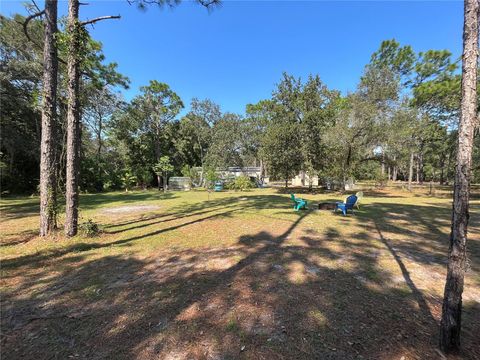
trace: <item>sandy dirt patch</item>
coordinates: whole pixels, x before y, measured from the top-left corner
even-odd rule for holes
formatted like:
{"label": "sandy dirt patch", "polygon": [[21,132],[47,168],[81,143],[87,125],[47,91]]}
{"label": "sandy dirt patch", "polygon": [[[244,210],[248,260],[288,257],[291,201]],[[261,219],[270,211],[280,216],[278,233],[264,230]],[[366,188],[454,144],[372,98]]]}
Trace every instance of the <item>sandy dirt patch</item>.
{"label": "sandy dirt patch", "polygon": [[124,206],[108,208],[102,210],[101,212],[105,214],[125,214],[136,213],[152,211],[160,209],[160,206],[150,205],[133,205],[129,206]]}

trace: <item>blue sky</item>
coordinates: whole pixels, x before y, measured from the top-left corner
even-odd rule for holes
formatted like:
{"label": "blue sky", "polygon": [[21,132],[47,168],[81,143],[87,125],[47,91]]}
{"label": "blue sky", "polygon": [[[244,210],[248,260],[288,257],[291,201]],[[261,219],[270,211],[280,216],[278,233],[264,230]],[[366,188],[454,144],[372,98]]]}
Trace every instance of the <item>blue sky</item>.
{"label": "blue sky", "polygon": [[[100,22],[90,29],[92,36],[103,43],[107,60],[117,62],[122,73],[131,79],[131,88],[124,93],[127,100],[138,93],[138,88],[152,79],[168,83],[188,105],[192,97],[209,98],[218,103],[224,111],[243,113],[247,103],[253,103],[270,96],[283,71],[305,78],[309,73],[318,74],[329,87],[346,92],[354,89],[365,65],[382,40],[394,38],[403,44],[411,44],[416,51],[431,49],[448,49],[457,57],[461,55],[463,8],[463,2],[422,2],[406,1],[402,2],[382,1],[361,2],[283,1],[224,1],[222,7],[210,12],[190,2],[185,2],[174,9],[161,9],[154,7],[141,11],[123,1],[101,1],[89,0],[90,5],[81,7],[81,18],[85,19],[103,15],[121,15],[123,19]],[[22,2],[6,0],[0,6],[1,13],[9,15],[15,12],[24,12]],[[59,1],[59,13],[66,14],[67,1]]]}

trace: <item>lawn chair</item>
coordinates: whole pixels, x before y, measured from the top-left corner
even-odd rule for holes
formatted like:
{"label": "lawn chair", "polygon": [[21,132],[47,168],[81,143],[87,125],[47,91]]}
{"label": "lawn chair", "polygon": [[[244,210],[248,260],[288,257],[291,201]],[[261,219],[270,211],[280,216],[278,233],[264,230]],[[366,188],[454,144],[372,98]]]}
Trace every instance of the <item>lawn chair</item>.
{"label": "lawn chair", "polygon": [[294,194],[289,194],[291,195],[291,199],[294,203],[294,210],[298,211],[299,210],[303,208],[303,209],[307,209],[307,201],[303,199],[299,198],[296,198]]}
{"label": "lawn chair", "polygon": [[344,216],[346,216],[348,210],[351,210],[352,214],[353,212],[353,206],[354,208],[356,201],[357,203],[357,196],[355,195],[350,195],[346,200],[345,202],[337,202],[335,208],[334,212],[338,211],[337,210],[337,209],[341,210]]}
{"label": "lawn chair", "polygon": [[216,182],[214,185],[214,190],[215,192],[219,192],[223,190],[223,183],[221,182]]}
{"label": "lawn chair", "polygon": [[356,208],[359,209],[359,205],[360,201],[363,197],[364,195],[362,191],[360,191],[356,193],[357,199],[357,200],[355,204]]}

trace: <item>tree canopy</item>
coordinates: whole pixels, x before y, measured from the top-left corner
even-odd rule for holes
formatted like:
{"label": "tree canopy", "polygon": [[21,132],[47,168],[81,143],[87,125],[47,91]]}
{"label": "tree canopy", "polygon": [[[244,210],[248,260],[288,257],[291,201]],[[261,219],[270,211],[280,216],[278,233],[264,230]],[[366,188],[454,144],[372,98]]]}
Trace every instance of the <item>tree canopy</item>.
{"label": "tree canopy", "polygon": [[[372,55],[353,93],[343,94],[329,87],[314,73],[303,79],[284,73],[272,90],[271,96],[254,104],[246,104],[244,115],[225,112],[210,99],[181,99],[172,87],[158,79],[145,84],[131,101],[123,100],[121,90],[129,86],[129,80],[118,72],[116,63],[106,61],[101,44],[88,36],[85,59],[82,63],[82,103],[80,186],[81,191],[98,191],[123,188],[126,176],[138,186],[157,186],[159,180],[153,168],[166,155],[172,166],[171,175],[191,174],[198,167],[199,184],[203,184],[207,169],[220,169],[232,166],[259,166],[272,180],[287,181],[299,174],[318,177],[324,181],[336,181],[341,184],[350,178],[365,179],[389,178],[395,180],[439,181],[443,183],[452,181],[460,100],[460,78],[457,62],[448,50],[430,50],[416,53],[412,47],[392,39],[383,41]],[[29,35],[38,46],[30,46],[21,25],[24,18],[16,14],[13,18],[2,16],[0,20],[2,107],[1,183],[3,191],[14,193],[36,192],[38,183],[41,89],[43,28],[40,20],[33,19],[29,25]],[[65,166],[66,66],[60,61],[58,89],[58,121],[59,187],[63,188]],[[62,40],[65,29],[60,27],[59,58],[65,58],[67,50]],[[474,156],[480,152],[475,138]],[[480,171],[475,168],[474,179],[480,178]]]}

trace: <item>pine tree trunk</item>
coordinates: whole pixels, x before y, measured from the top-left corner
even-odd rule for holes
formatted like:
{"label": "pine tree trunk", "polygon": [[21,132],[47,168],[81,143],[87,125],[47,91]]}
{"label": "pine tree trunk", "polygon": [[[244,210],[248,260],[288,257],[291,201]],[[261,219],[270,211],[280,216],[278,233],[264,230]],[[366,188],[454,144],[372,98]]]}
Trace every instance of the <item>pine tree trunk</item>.
{"label": "pine tree trunk", "polygon": [[[200,181],[199,186],[202,187],[204,186],[204,157],[202,145],[200,141],[198,140],[198,144],[200,149],[200,160],[201,164]],[[198,137],[196,138],[198,139]]]}
{"label": "pine tree trunk", "polygon": [[382,149],[381,169],[381,172],[382,176],[385,175],[385,155]]}
{"label": "pine tree trunk", "polygon": [[412,190],[411,186],[413,178],[413,170],[414,156],[413,151],[410,155],[409,169],[408,182],[408,190],[410,191]]}
{"label": "pine tree trunk", "polygon": [[417,154],[416,161],[416,183],[418,184],[420,181],[420,170],[419,157]]}
{"label": "pine tree trunk", "polygon": [[103,189],[104,183],[101,179],[102,179],[103,175],[103,170],[104,172],[103,166],[100,166],[101,162],[101,153],[103,145],[102,140],[103,116],[99,115],[99,119],[97,137],[98,144],[96,157],[97,165],[97,169],[98,169],[97,173],[98,179],[97,177],[96,187],[97,191],[101,191]]}
{"label": "pine tree trunk", "polygon": [[81,31],[78,19],[79,11],[79,0],[69,0],[68,25],[68,32],[71,36],[68,47],[67,67],[68,75],[68,97],[67,120],[67,154],[66,177],[66,209],[65,232],[67,236],[76,236],[78,228],[78,210],[79,200],[78,187],[79,181],[80,131],[79,92],[80,71],[79,73],[80,61]]}
{"label": "pine tree trunk", "polygon": [[40,160],[40,227],[39,232],[40,236],[47,236],[56,226],[57,191],[56,176],[57,164],[55,156],[55,142],[57,82],[58,64],[57,50],[55,38],[57,31],[57,0],[45,0],[44,50],[43,59],[43,72],[42,117]]}
{"label": "pine tree trunk", "polygon": [[97,156],[99,160],[101,157],[101,152],[103,144],[102,141],[102,136],[103,122],[103,118],[100,114],[99,117],[98,129],[97,138],[98,143],[97,152]]}
{"label": "pine tree trunk", "polygon": [[262,185],[264,181],[264,164],[262,159],[260,159],[260,181]]}
{"label": "pine tree trunk", "polygon": [[392,174],[392,181],[396,181],[397,179],[397,170],[396,155],[393,155],[393,159]]}
{"label": "pine tree trunk", "polygon": [[445,160],[442,160],[441,164],[440,175],[440,180],[439,178],[440,185],[443,185],[444,183],[444,172],[445,164]]}
{"label": "pine tree trunk", "polygon": [[440,333],[440,346],[442,350],[449,352],[458,350],[460,345],[462,298],[466,260],[466,251],[467,231],[469,216],[469,192],[471,173],[473,138],[476,116],[477,92],[478,34],[479,26],[479,0],[465,0],[462,66],[462,96],[457,148],[457,158],[455,176],[452,221],[446,284],[445,286]]}
{"label": "pine tree trunk", "polygon": [[420,154],[418,156],[418,173],[417,178],[418,176],[418,182],[421,184],[423,184],[424,178],[424,170],[423,151],[423,144],[422,147]]}

